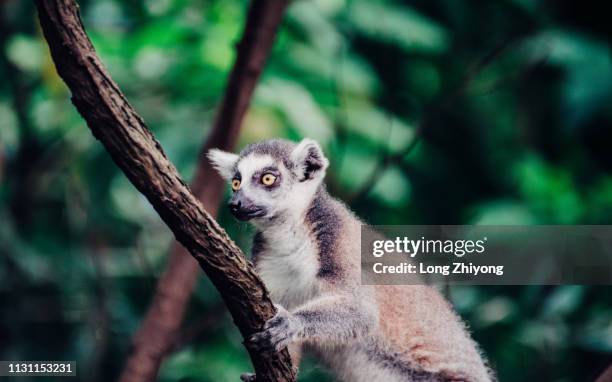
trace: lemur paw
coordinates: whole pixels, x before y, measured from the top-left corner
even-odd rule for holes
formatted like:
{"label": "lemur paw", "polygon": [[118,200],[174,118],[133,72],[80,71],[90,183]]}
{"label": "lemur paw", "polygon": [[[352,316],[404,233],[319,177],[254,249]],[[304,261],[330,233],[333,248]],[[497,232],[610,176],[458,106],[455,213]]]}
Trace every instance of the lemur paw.
{"label": "lemur paw", "polygon": [[301,328],[299,320],[280,305],[275,305],[278,310],[276,315],[265,323],[262,331],[251,336],[249,340],[256,349],[262,352],[277,352],[289,345],[297,336]]}
{"label": "lemur paw", "polygon": [[246,382],[255,382],[256,380],[256,374],[252,373],[242,373],[240,376],[241,381]]}

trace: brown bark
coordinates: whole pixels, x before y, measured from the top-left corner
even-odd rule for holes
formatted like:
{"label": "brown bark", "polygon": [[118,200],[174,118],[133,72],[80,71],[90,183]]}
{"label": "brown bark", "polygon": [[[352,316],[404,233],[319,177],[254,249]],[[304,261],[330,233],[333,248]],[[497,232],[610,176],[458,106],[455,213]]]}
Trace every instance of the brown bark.
{"label": "brown bark", "polygon": [[[224,182],[206,159],[205,154],[210,148],[218,148],[230,151],[235,145],[243,118],[249,105],[250,99],[271,48],[287,2],[286,0],[253,0],[249,8],[245,26],[241,40],[237,46],[237,58],[229,77],[224,97],[219,109],[210,135],[203,147],[199,156],[196,172],[191,184],[192,193],[202,202],[204,207],[212,216],[216,216],[223,194]],[[133,340],[133,345],[119,382],[143,382],[155,380],[162,360],[174,345],[199,273],[196,261],[191,257],[183,246],[175,242],[172,247],[168,264],[158,283],[152,302]]]}
{"label": "brown bark", "polygon": [[595,382],[612,382],[612,365],[610,365],[597,379]]}
{"label": "brown bark", "polygon": [[[260,330],[266,320],[274,316],[275,310],[263,283],[256,274],[252,266],[225,232],[205,210],[181,178],[144,122],[128,102],[97,56],[93,47],[83,28],[76,3],[72,0],[36,0],[40,22],[58,72],[72,92],[72,101],[87,123],[93,134],[104,146],[113,159],[132,183],[149,201],[178,240],[198,262],[219,291],[244,339]],[[259,381],[294,381],[295,377],[287,350],[264,356],[247,347]]]}

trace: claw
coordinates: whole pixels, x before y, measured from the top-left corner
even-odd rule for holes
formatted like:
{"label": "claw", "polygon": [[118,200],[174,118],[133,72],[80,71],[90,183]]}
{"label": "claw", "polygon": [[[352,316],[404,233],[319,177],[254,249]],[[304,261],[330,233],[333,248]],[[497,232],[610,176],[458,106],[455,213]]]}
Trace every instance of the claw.
{"label": "claw", "polygon": [[293,318],[291,314],[281,306],[277,306],[278,311],[276,315],[265,323],[261,332],[253,334],[249,339],[249,341],[257,351],[264,352],[276,352],[287,346],[293,341],[300,329],[298,321]]}
{"label": "claw", "polygon": [[256,382],[256,374],[252,373],[242,373],[240,376],[241,381],[246,382]]}

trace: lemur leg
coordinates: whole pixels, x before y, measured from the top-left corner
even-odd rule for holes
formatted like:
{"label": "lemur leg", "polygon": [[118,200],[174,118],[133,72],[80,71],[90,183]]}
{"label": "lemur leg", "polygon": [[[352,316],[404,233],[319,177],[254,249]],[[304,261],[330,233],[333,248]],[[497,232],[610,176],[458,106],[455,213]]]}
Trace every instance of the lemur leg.
{"label": "lemur leg", "polygon": [[252,343],[262,351],[277,351],[292,343],[310,342],[315,343],[341,344],[367,333],[376,322],[371,309],[363,305],[355,296],[348,294],[335,294],[320,297],[295,309],[292,313],[279,306],[277,314],[264,325],[264,330],[251,336]]}

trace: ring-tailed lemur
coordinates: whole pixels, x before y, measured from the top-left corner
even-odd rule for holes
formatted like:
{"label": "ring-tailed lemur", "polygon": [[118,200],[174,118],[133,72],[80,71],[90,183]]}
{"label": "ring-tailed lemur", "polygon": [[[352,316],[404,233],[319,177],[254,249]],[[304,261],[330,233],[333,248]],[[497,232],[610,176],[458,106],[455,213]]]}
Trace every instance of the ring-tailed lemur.
{"label": "ring-tailed lemur", "polygon": [[[299,364],[302,347],[313,350],[335,373],[339,380],[372,382],[385,381],[490,381],[492,376],[459,317],[436,290],[427,286],[366,286],[360,284],[360,227],[362,223],[346,206],[329,195],[322,183],[329,162],[315,141],[306,138],[298,144],[283,140],[271,140],[249,145],[237,155],[213,149],[207,156],[221,175],[230,182],[234,192],[229,203],[232,214],[243,222],[249,220],[258,228],[253,245],[253,262],[278,308],[277,314],[265,324],[262,331],[252,336],[250,341],[262,351],[274,351],[288,346],[295,367]],[[245,381],[254,379],[251,374],[242,376]]]}

